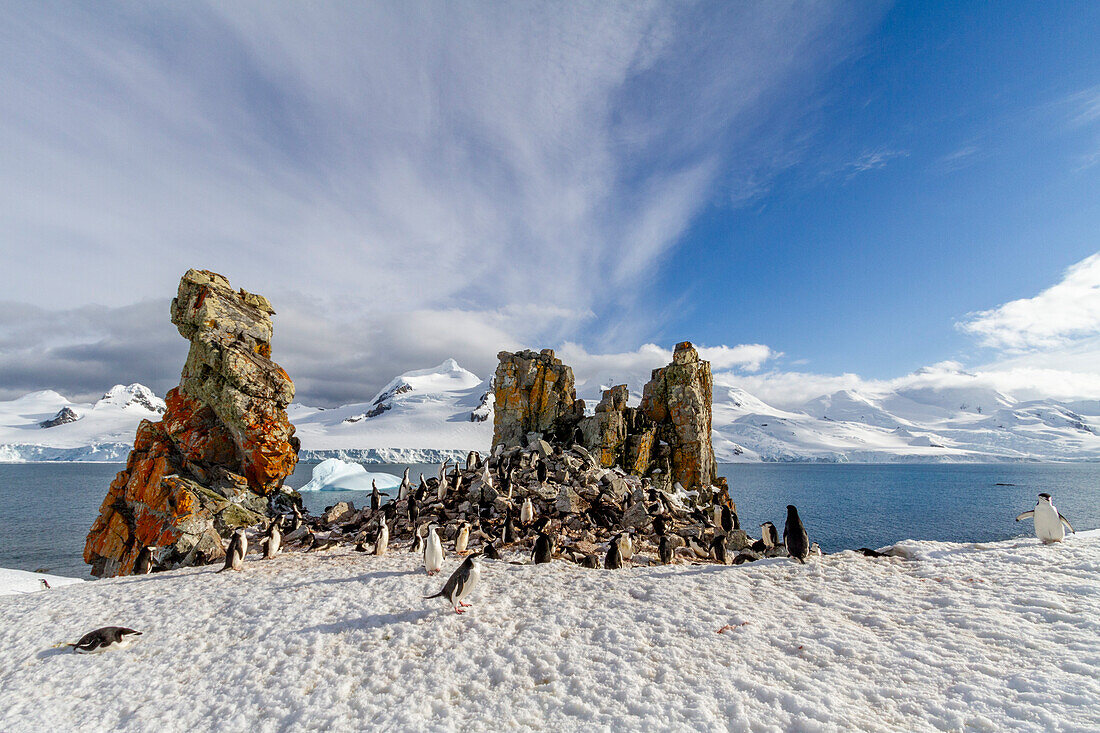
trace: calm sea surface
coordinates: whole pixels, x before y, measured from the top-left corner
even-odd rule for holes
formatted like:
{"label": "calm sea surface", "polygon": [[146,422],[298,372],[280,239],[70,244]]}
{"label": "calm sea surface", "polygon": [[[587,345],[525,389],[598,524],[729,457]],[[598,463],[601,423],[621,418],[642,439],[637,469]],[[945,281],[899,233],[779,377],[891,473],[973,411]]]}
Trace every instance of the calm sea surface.
{"label": "calm sea surface", "polygon": [[[755,536],[760,522],[771,520],[782,530],[786,504],[796,504],[811,537],[827,552],[863,546],[876,547],[909,538],[954,541],[991,541],[1031,533],[1030,523],[1014,523],[1015,514],[1032,507],[1039,491],[1052,492],[1057,506],[1078,530],[1100,528],[1100,464],[885,465],[779,464],[730,464],[721,466],[720,474],[726,476],[744,528]],[[34,570],[42,568],[59,575],[85,576],[88,568],[81,560],[84,539],[111,482],[121,464],[0,464],[0,567]],[[314,514],[339,500],[353,501],[358,506],[369,500],[366,492],[316,492],[303,495],[306,504]],[[309,481],[312,465],[300,465],[287,483],[296,489]],[[400,474],[405,466],[373,464],[367,470]],[[414,465],[411,474],[414,480],[420,472],[434,476],[437,465]]]}

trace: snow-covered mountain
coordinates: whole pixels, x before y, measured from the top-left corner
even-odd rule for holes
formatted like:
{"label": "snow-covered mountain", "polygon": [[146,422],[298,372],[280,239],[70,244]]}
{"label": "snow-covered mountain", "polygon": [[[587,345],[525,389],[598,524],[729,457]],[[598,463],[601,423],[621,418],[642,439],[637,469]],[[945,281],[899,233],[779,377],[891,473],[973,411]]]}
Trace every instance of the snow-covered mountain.
{"label": "snow-covered mountain", "polygon": [[93,404],[74,403],[55,391],[48,390],[31,393],[15,400],[0,402],[0,461],[124,461],[132,445],[137,425],[143,419],[158,420],[165,409],[164,401],[142,384],[115,385]]}
{"label": "snow-covered mountain", "polygon": [[[767,461],[886,462],[926,461],[949,462],[1053,460],[1100,460],[1100,401],[1059,402],[1051,400],[1021,401],[986,387],[960,371],[944,384],[915,380],[908,386],[870,392],[843,390],[784,409],[769,404],[737,386],[734,376],[715,374],[713,437],[717,459],[722,462]],[[470,449],[485,450],[492,441],[493,403],[490,383],[448,359],[437,367],[408,372],[394,379],[368,401],[325,410],[294,403],[288,411],[302,443],[302,460],[330,458],[368,462],[434,462],[464,456]],[[94,406],[72,403],[56,392],[36,392],[0,405],[0,461],[37,460],[124,461],[140,418],[158,419],[164,403],[142,385],[112,387]]]}

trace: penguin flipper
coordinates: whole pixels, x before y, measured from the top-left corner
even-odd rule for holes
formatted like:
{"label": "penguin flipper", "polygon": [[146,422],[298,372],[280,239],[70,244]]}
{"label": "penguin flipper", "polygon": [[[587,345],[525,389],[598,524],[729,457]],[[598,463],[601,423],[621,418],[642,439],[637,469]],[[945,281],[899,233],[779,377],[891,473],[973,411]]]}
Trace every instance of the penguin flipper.
{"label": "penguin flipper", "polygon": [[1071,533],[1075,533],[1075,531],[1070,523],[1064,516],[1059,513],[1059,519]]}
{"label": "penguin flipper", "polygon": [[1022,513],[1015,518],[1015,521],[1019,522],[1020,521],[1027,518],[1034,518],[1034,510],[1029,510]]}

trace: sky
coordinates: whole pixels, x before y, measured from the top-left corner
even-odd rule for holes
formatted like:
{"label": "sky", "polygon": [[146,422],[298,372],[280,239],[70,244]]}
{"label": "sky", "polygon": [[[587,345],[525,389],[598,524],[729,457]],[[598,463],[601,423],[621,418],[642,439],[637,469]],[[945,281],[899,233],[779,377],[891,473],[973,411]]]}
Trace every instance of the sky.
{"label": "sky", "polygon": [[192,266],[217,271],[276,306],[274,356],[295,379],[299,401],[323,407],[368,399],[396,374],[453,359],[480,375],[490,376],[500,349],[555,347],[590,391],[615,380],[636,384],[683,339],[704,347],[721,384],[738,385],[784,408],[836,389],[882,389],[915,379],[971,378],[1027,398],[1100,399],[1100,21],[1100,4],[807,2],[396,3],[164,2],[100,5],[14,2],[0,35],[0,400],[43,388],[90,400],[115,383],[143,382],[162,394],[177,382],[187,345],[169,322],[168,304],[182,273]]}

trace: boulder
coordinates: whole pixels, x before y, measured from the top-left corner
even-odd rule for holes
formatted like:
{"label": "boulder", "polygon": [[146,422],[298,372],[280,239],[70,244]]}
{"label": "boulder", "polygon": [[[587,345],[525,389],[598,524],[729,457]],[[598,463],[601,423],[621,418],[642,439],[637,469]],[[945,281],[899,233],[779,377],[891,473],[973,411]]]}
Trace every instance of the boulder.
{"label": "boulder", "polygon": [[562,435],[571,436],[576,422],[583,414],[583,402],[577,401],[573,371],[556,358],[552,349],[544,349],[538,353],[528,350],[513,353],[504,351],[498,354],[499,361],[494,380],[494,428],[493,447],[503,444],[508,447],[522,444],[524,436],[530,433],[540,433],[536,440],[547,436]]}
{"label": "boulder", "polygon": [[322,520],[327,525],[331,525],[344,522],[354,516],[355,512],[353,504],[349,502],[340,501],[325,511],[322,516]]}
{"label": "boulder", "polygon": [[232,288],[224,277],[209,271],[189,270],[180,281],[177,297],[171,303],[171,317],[180,334],[191,341],[179,386],[168,392],[164,417],[156,423],[145,420],[140,424],[125,468],[114,479],[86,540],[84,558],[98,577],[130,574],[142,546],[158,545],[163,563],[174,565],[212,562],[225,556],[221,539],[239,527],[257,523],[269,515],[272,501],[288,501],[280,489],[297,462],[298,443],[285,409],[295,394],[293,384],[283,369],[270,359],[273,310],[265,297]]}

